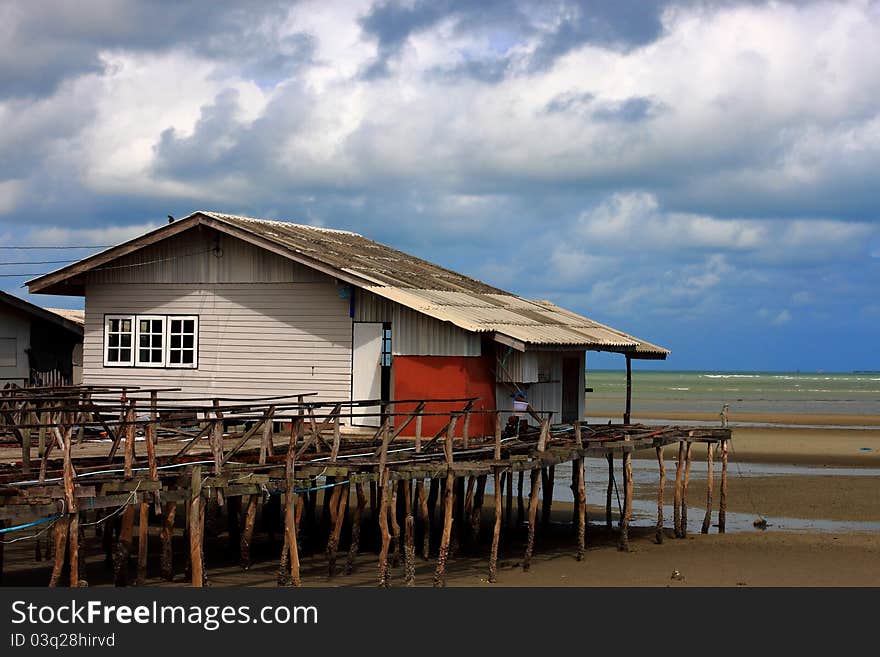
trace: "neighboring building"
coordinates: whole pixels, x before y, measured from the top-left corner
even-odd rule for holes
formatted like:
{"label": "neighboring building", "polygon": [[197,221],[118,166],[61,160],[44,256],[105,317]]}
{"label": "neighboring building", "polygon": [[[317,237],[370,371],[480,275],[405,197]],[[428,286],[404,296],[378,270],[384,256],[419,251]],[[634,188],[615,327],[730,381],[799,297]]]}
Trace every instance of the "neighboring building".
{"label": "neighboring building", "polygon": [[20,385],[29,384],[75,384],[81,380],[84,324],[84,311],[43,308],[0,290],[0,387],[9,383]]}
{"label": "neighboring building", "polygon": [[313,392],[325,400],[481,397],[478,407],[511,409],[513,390],[523,388],[535,409],[554,411],[554,422],[584,417],[585,350],[617,351],[633,358],[665,359],[668,351],[544,301],[530,301],[350,232],[208,212],[197,213],[27,283],[32,293],[85,296],[84,383],[94,385],[126,384],[147,387],[182,387],[181,396],[251,397]]}

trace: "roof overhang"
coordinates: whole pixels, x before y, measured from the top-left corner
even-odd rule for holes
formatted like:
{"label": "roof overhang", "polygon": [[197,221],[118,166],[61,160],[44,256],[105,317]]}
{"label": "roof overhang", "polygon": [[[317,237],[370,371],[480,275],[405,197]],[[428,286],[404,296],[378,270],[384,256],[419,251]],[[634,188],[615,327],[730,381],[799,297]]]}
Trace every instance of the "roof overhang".
{"label": "roof overhang", "polygon": [[56,325],[78,336],[83,336],[84,332],[83,326],[49,310],[36,305],[10,294],[0,291],[0,304],[4,304],[30,316]]}

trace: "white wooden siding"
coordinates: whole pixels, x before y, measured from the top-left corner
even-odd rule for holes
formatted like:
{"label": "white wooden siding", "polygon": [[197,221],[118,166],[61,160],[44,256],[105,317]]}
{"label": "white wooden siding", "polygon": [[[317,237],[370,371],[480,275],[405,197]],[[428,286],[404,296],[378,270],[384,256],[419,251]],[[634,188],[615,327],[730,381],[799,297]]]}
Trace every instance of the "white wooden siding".
{"label": "white wooden siding", "polygon": [[390,322],[392,326],[392,351],[393,355],[414,356],[424,355],[443,356],[481,356],[481,340],[479,334],[465,331],[447,322],[440,321],[368,292],[357,289],[355,293],[355,321],[366,322]]}
{"label": "white wooden siding", "polygon": [[[325,277],[325,282],[319,283],[125,284],[88,284],[86,291],[86,322],[83,355],[83,383],[89,385],[128,385],[145,387],[182,387],[183,391],[174,396],[211,396],[242,397],[317,392],[322,399],[348,399],[350,395],[351,327],[348,301],[339,297],[336,285]],[[199,316],[198,369],[104,367],[102,358],[104,319],[105,314],[195,314]]]}
{"label": "white wooden siding", "polygon": [[88,282],[94,284],[117,283],[159,283],[168,284],[191,283],[228,283],[243,282],[266,283],[295,282],[324,282],[333,280],[322,273],[238,239],[204,227],[192,229],[123,257],[89,273]]}

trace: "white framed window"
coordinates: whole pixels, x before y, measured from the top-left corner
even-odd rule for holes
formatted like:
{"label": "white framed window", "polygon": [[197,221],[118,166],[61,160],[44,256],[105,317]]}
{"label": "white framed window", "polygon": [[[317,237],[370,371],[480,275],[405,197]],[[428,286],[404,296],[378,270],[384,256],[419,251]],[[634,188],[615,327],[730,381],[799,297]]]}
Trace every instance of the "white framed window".
{"label": "white framed window", "polygon": [[134,362],[134,352],[133,348],[134,338],[134,316],[108,315],[105,319],[104,346],[104,366],[132,366]]}
{"label": "white framed window", "polygon": [[111,367],[180,368],[194,369],[198,367],[198,316],[192,315],[106,315],[104,326],[104,366]]}
{"label": "white framed window", "polygon": [[168,345],[166,366],[174,368],[196,368],[198,364],[198,316],[168,316]]}
{"label": "white framed window", "polygon": [[140,315],[136,319],[136,339],[137,347],[135,357],[135,364],[139,367],[163,367],[165,363],[165,346],[166,316]]}

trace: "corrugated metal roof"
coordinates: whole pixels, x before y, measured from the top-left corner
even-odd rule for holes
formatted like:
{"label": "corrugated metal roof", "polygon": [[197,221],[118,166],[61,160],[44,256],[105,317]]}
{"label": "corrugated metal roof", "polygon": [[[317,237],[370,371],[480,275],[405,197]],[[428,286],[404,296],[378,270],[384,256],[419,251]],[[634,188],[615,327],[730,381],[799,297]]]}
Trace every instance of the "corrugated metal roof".
{"label": "corrugated metal roof", "polygon": [[418,312],[475,333],[493,333],[503,341],[504,336],[527,347],[553,346],[625,352],[636,358],[666,358],[667,350],[559,307],[551,302],[528,300],[349,231],[205,211],[200,211],[145,235],[29,282],[32,290],[66,293],[77,289],[76,276],[120,256],[196,225],[204,224],[243,238],[333,275]]}
{"label": "corrugated metal roof", "polygon": [[84,327],[85,321],[84,310],[54,308],[44,307],[44,309],[72,322]]}

